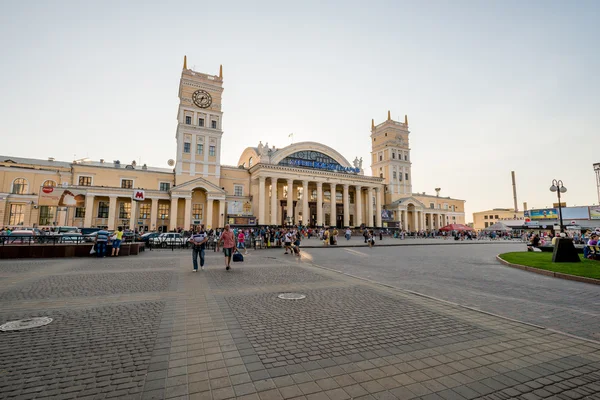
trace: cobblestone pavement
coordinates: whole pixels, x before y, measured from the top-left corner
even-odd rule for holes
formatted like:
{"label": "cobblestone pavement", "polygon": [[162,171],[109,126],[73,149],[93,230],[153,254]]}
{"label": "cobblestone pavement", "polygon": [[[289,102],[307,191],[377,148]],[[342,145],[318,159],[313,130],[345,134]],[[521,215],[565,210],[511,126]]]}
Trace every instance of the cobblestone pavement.
{"label": "cobblestone pavement", "polygon": [[[164,399],[435,399],[600,399],[600,344],[512,321],[358,279],[312,265],[310,259],[285,256],[278,250],[249,252],[245,262],[226,272],[219,253],[207,252],[207,270],[193,274],[189,251],[149,251],[137,257],[22,261],[0,260],[0,322],[46,315],[55,319],[49,325],[24,331],[0,332],[0,399]],[[277,294],[294,291],[307,296],[301,300],[283,300]],[[368,268],[379,268],[375,258],[361,262]],[[429,261],[430,252],[422,256],[424,265]]]}

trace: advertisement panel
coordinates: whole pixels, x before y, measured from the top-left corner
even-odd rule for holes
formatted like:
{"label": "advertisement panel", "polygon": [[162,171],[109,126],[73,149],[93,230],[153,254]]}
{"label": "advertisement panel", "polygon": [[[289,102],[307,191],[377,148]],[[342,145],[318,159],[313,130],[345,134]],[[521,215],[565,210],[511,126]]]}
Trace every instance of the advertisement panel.
{"label": "advertisement panel", "polygon": [[562,212],[563,220],[570,220],[585,219],[585,220],[589,219],[589,212],[588,207],[569,207],[565,208],[562,208]]}
{"label": "advertisement panel", "polygon": [[387,221],[389,221],[393,219],[393,211],[384,209],[382,209],[381,212],[381,216],[382,220]]}
{"label": "advertisement panel", "polygon": [[589,206],[589,211],[590,219],[595,220],[600,220],[600,206],[591,206],[590,208]]}
{"label": "advertisement panel", "polygon": [[540,209],[534,210],[534,209],[523,212],[525,213],[525,218],[529,218],[534,221],[537,220],[554,220],[558,219],[558,212],[556,208],[550,209]]}
{"label": "advertisement panel", "polygon": [[85,191],[72,188],[46,187],[41,187],[39,194],[39,205],[44,206],[78,207],[85,207]]}
{"label": "advertisement panel", "polygon": [[229,215],[248,216],[252,216],[252,204],[248,201],[231,201],[227,203],[227,214]]}

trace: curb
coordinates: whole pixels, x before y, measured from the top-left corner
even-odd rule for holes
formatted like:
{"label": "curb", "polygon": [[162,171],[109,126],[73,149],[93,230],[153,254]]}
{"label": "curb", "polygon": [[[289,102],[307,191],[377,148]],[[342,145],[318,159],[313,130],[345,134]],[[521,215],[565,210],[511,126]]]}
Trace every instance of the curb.
{"label": "curb", "polygon": [[600,279],[597,279],[584,277],[556,272],[541,269],[517,264],[510,263],[500,257],[500,255],[497,255],[496,258],[500,263],[510,267],[534,273],[551,277],[568,280],[586,283],[600,285]]}
{"label": "curb", "polygon": [[[372,247],[391,247],[414,246],[428,246],[433,245],[440,246],[450,245],[454,246],[461,245],[489,245],[501,243],[510,244],[523,244],[526,242],[495,241],[497,242],[489,241],[484,242],[470,241],[465,241],[457,243],[451,242],[433,243],[382,243],[376,240],[376,244]],[[304,245],[304,240],[299,248],[304,249],[309,249],[344,248],[369,248],[368,244],[341,244],[325,246],[322,243],[318,245]]]}

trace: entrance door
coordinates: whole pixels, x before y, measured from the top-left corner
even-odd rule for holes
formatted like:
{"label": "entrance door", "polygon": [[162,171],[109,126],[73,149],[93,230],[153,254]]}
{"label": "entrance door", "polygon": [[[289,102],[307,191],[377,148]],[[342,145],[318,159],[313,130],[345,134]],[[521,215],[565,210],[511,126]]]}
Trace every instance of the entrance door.
{"label": "entrance door", "polygon": [[316,202],[309,202],[309,219],[307,220],[308,224],[312,227],[316,226],[317,222],[317,209]]}
{"label": "entrance door", "polygon": [[343,228],[344,215],[343,213],[344,209],[343,205],[338,205],[340,204],[336,205],[336,224],[335,222],[336,228]]}

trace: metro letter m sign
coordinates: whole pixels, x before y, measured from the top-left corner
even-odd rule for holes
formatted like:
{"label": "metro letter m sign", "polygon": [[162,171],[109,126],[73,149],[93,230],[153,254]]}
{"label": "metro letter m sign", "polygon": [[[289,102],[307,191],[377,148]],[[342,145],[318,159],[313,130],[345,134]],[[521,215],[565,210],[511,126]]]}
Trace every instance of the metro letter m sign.
{"label": "metro letter m sign", "polygon": [[145,194],[143,190],[135,190],[133,193],[133,200],[140,201],[144,201],[145,199]]}

